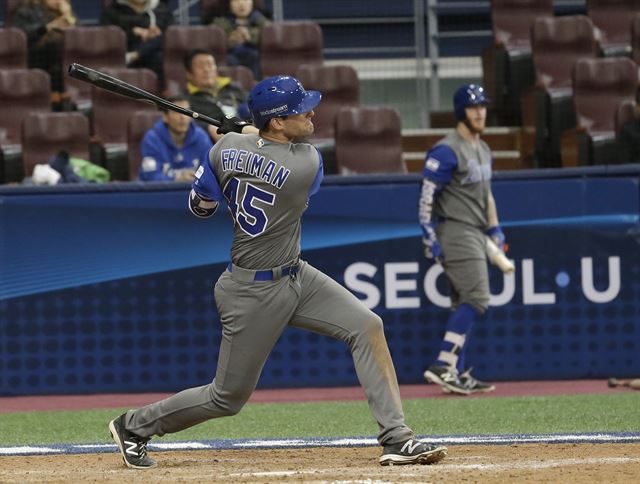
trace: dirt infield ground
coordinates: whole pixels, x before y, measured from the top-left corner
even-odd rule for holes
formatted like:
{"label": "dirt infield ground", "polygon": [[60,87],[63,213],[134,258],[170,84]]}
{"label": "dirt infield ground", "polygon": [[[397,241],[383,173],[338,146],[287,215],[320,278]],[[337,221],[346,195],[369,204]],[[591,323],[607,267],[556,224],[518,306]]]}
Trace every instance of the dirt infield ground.
{"label": "dirt infield ground", "polygon": [[95,482],[100,483],[142,482],[149,483],[205,482],[264,483],[287,482],[350,482],[369,483],[400,482],[472,482],[476,483],[533,482],[596,482],[619,483],[636,482],[640,473],[640,444],[521,444],[517,445],[467,446],[452,446],[446,459],[436,465],[381,467],[377,462],[380,452],[379,447],[209,451],[163,452],[154,454],[160,465],[155,469],[140,471],[125,468],[117,453],[50,456],[4,457],[0,459],[0,482],[41,483]]}

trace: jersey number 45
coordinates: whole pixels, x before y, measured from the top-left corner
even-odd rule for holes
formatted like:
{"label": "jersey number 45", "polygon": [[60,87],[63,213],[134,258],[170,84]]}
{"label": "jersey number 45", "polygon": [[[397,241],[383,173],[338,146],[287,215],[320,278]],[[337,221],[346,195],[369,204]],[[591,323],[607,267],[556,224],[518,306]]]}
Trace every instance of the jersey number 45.
{"label": "jersey number 45", "polygon": [[236,178],[232,178],[226,185],[223,191],[224,195],[227,200],[229,209],[235,222],[240,226],[243,231],[252,237],[258,236],[266,230],[269,219],[263,208],[255,204],[262,203],[269,205],[274,205],[276,195],[267,191],[263,190],[248,182],[240,180]]}

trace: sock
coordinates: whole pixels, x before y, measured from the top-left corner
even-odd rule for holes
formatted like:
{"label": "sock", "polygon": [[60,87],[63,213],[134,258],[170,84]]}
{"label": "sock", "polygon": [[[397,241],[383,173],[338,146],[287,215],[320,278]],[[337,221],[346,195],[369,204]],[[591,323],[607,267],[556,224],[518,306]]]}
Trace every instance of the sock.
{"label": "sock", "polygon": [[460,372],[464,371],[465,353],[465,343],[478,313],[470,304],[461,304],[450,316],[447,322],[446,330],[436,364],[441,366],[456,367]]}

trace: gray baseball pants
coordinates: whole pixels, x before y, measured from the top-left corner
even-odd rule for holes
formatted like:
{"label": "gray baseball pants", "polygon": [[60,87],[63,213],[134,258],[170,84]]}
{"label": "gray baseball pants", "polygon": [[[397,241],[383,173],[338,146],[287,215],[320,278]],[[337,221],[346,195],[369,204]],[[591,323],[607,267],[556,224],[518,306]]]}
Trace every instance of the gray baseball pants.
{"label": "gray baseball pants", "polygon": [[326,275],[302,260],[298,274],[264,282],[253,281],[254,272],[235,267],[222,273],[215,287],[215,297],[222,328],[222,337],[215,377],[210,384],[182,391],[164,400],[127,412],[126,429],[142,437],[174,433],[210,419],[233,415],[239,412],[255,389],[264,364],[274,345],[287,326],[301,328],[344,341],[350,348],[358,377],[367,398],[370,409],[379,426],[378,440],[381,445],[396,443],[414,437],[412,430],[406,426],[395,371],[385,338],[382,320],[346,289]]}

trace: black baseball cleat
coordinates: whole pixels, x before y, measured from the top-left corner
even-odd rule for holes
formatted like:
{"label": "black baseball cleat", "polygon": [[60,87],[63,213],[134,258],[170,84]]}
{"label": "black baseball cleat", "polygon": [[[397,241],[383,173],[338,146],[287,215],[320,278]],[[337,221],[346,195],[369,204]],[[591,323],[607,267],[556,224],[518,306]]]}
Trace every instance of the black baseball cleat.
{"label": "black baseball cleat", "polygon": [[468,389],[470,393],[490,392],[495,390],[495,385],[475,379],[471,374],[471,368],[460,374],[459,379],[463,386]]}
{"label": "black baseball cleat", "polygon": [[473,392],[468,387],[464,385],[459,376],[457,369],[451,367],[436,365],[431,365],[424,373],[425,380],[429,382],[435,383],[441,386],[443,391],[447,393],[451,392],[464,395],[468,395]]}
{"label": "black baseball cleat", "polygon": [[395,444],[391,444],[384,446],[383,453],[379,460],[381,466],[395,465],[418,464],[433,464],[443,459],[447,454],[447,448],[443,446],[439,446],[430,444],[413,439]]}
{"label": "black baseball cleat", "polygon": [[146,469],[156,467],[156,462],[147,455],[147,444],[150,439],[142,438],[125,429],[125,421],[126,413],[112,420],[109,424],[109,429],[112,437],[116,443],[126,466],[135,469]]}

